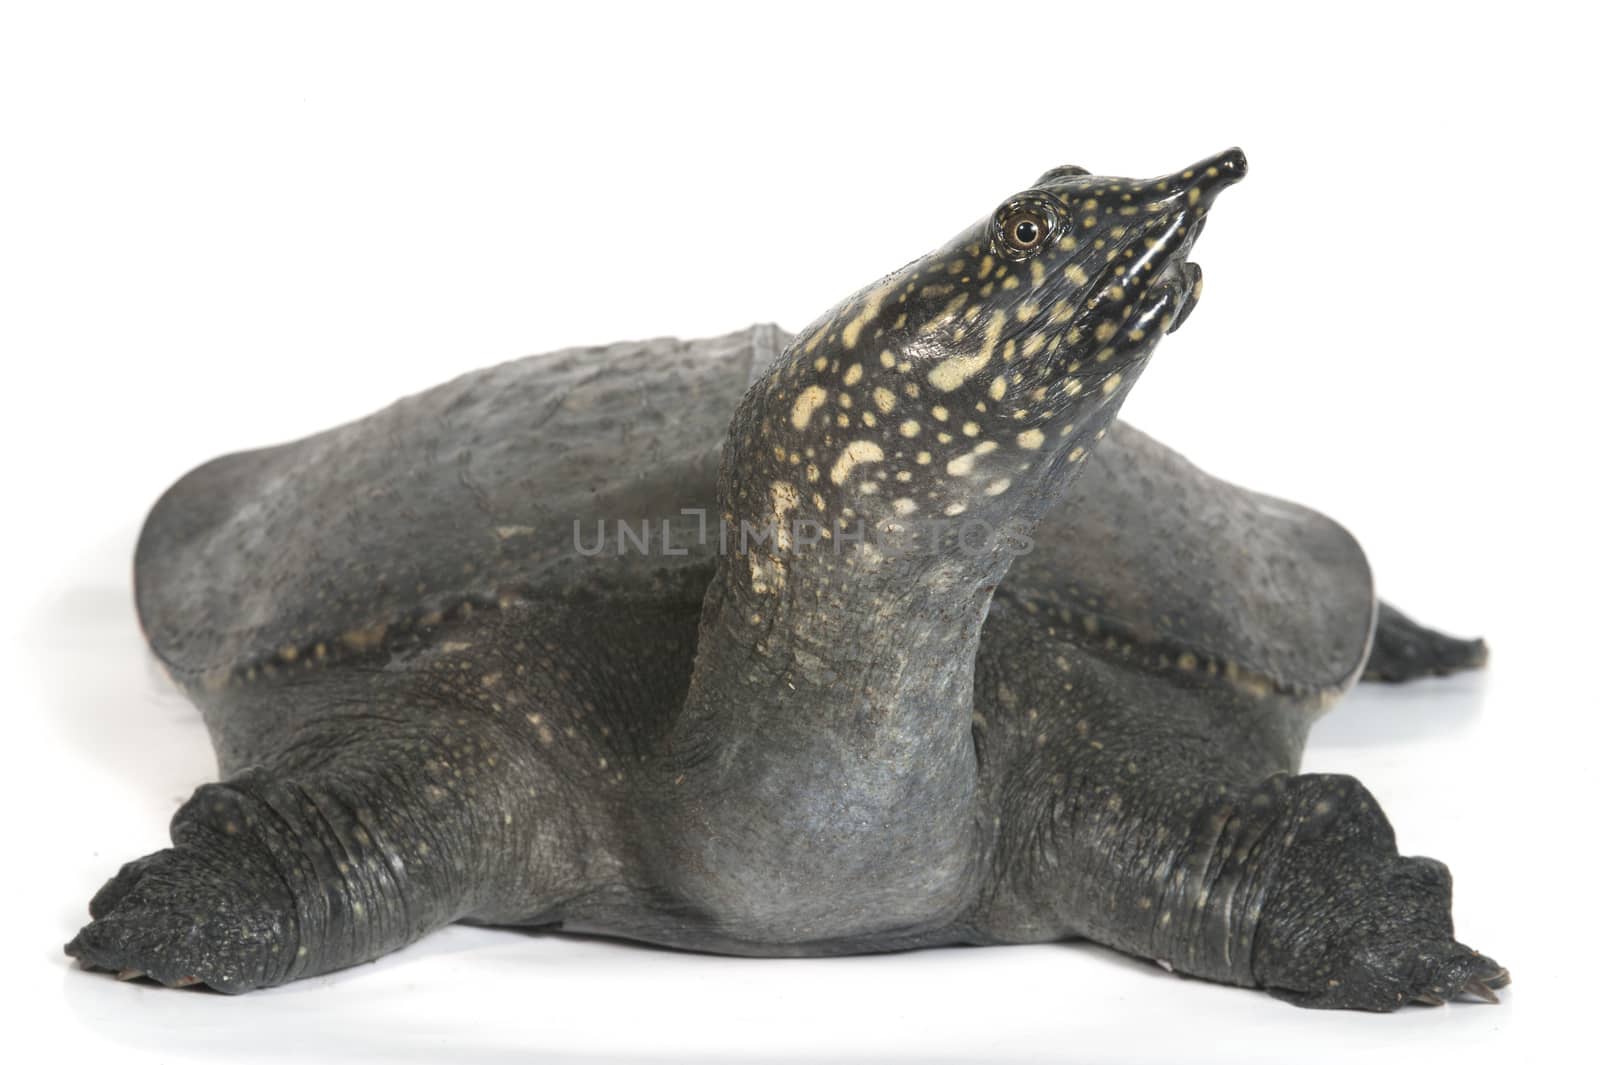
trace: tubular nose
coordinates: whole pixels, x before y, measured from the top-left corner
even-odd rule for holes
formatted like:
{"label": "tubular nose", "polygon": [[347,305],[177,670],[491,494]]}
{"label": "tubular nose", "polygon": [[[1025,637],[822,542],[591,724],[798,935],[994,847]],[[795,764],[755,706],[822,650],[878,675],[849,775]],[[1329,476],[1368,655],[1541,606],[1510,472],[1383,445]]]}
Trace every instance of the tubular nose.
{"label": "tubular nose", "polygon": [[1242,151],[1235,147],[1213,155],[1167,178],[1165,184],[1170,188],[1186,191],[1189,204],[1209,203],[1218,192],[1242,179],[1247,172],[1248,164]]}
{"label": "tubular nose", "polygon": [[1218,172],[1221,187],[1235,183],[1246,176],[1248,169],[1248,162],[1242,150],[1237,147],[1232,147],[1214,156],[1203,165],[1208,169],[1215,167]]}

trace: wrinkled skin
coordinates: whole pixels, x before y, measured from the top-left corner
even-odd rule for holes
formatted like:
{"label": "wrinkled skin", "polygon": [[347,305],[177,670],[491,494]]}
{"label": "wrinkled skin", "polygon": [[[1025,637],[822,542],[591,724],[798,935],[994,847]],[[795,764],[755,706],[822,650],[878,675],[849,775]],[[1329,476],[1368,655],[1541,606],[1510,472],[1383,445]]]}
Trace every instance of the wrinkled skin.
{"label": "wrinkled skin", "polygon": [[1350,777],[1295,774],[1309,724],[1357,678],[1403,680],[1482,664],[1483,646],[1435,634],[1376,601],[1360,547],[1326,517],[1216,481],[1115,418],[1159,338],[1186,319],[1200,286],[1188,253],[1217,193],[1245,172],[1234,150],[1162,179],[1132,182],[1060,167],[937,250],[857,293],[791,339],[770,326],[695,343],[656,341],[560,353],[477,372],[327,434],[201,466],[161,499],[140,538],[136,578],[141,618],[156,652],[205,712],[223,771],[175,815],[172,848],[128,864],[98,895],[68,952],[91,966],[238,993],[370,960],[452,920],[565,927],[740,955],[806,955],[1087,937],[1208,979],[1262,988],[1302,1005],[1384,1010],[1502,987],[1505,970],[1454,940],[1445,867],[1400,855],[1376,799]]}

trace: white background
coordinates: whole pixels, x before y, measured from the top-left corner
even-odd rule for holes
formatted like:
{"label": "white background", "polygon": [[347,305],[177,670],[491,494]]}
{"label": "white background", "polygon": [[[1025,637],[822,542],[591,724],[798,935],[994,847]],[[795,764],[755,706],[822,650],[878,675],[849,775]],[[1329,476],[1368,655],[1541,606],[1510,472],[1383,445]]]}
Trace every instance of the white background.
{"label": "white background", "polygon": [[[775,1059],[1341,1060],[1508,1060],[1581,1030],[1593,977],[1596,669],[1593,467],[1595,170],[1591,29],[1563,7],[1228,7],[1191,3],[820,5],[740,8],[444,5],[7,5],[0,27],[0,393],[4,398],[3,640],[3,999],[8,1039],[33,1058],[133,1061]],[[1250,154],[1250,178],[1223,196],[1196,254],[1209,282],[1197,314],[1162,350],[1125,409],[1130,419],[1224,476],[1325,508],[1364,538],[1386,595],[1427,621],[1492,639],[1487,675],[1354,695],[1316,730],[1306,768],[1357,772],[1384,801],[1406,851],[1445,858],[1456,872],[1458,933],[1514,970],[1506,1001],[1380,1016],[1311,1013],[1076,944],[814,961],[742,961],[499,931],[454,929],[370,967],[238,999],[123,984],[72,969],[60,954],[94,888],[124,860],[161,846],[169,813],[214,768],[200,720],[147,663],[128,597],[128,559],[143,510],[174,477],[214,454],[298,437],[481,365],[566,344],[723,332],[760,318],[796,328],[863,283],[932,247],[1057,162],[1139,177],[1168,172],[1237,142]]]}

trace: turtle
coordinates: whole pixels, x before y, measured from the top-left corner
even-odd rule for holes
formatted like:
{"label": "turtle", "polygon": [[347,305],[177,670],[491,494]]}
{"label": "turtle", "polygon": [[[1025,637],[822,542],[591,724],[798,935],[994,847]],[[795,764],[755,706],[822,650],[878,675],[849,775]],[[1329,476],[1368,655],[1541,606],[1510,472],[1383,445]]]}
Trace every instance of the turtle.
{"label": "turtle", "polygon": [[1380,802],[1353,777],[1297,771],[1311,724],[1359,679],[1392,682],[1483,666],[1485,644],[1429,630],[1378,598],[1361,546],[1329,517],[1212,477],[1117,417],[1159,340],[1185,323],[1203,287],[1190,253],[1219,192],[1245,176],[1245,155],[1233,148],[1156,179],[1115,178],[1057,166],[931,252],[859,290],[792,336],[770,323],[700,340],[657,339],[564,350],[475,371],[357,421],[292,443],[217,458],[185,475],[154,504],[135,547],[135,601],[151,650],[204,716],[221,772],[175,812],[170,847],[126,864],[89,902],[90,921],[64,948],[86,968],[236,994],[375,960],[450,922],[546,928],[740,956],[811,956],[1088,939],[1194,977],[1262,990],[1301,1006],[1376,1010],[1495,995],[1508,971],[1455,939],[1447,867],[1400,853]]}

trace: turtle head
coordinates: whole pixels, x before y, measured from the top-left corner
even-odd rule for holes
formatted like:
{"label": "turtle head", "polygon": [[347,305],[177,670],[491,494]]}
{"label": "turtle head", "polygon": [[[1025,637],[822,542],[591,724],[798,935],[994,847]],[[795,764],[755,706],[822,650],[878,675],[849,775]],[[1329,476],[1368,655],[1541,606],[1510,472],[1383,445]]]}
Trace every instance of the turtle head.
{"label": "turtle head", "polygon": [[1027,384],[1032,406],[1011,403],[1016,421],[1037,421],[1046,410],[1062,414],[1085,405],[1078,397],[1117,394],[1163,335],[1181,326],[1200,293],[1201,273],[1188,257],[1217,193],[1245,175],[1245,157],[1235,148],[1169,175],[1147,180],[1096,176],[1075,165],[1054,168],[945,245],[859,294],[831,320],[842,348],[868,347],[871,356],[925,378],[935,394],[965,395],[973,388],[1003,399],[1018,384]]}
{"label": "turtle head", "polygon": [[759,433],[772,462],[735,493],[753,497],[771,482],[800,477],[796,496],[828,514],[985,515],[1027,523],[1058,497],[1072,466],[1090,454],[1161,337],[1181,324],[1199,296],[1200,271],[1187,257],[1218,192],[1245,175],[1245,157],[1234,148],[1165,176],[1145,180],[1095,176],[1073,165],[1053,168],[944,245],[848,298],[801,332],[747,401],[734,433]]}

